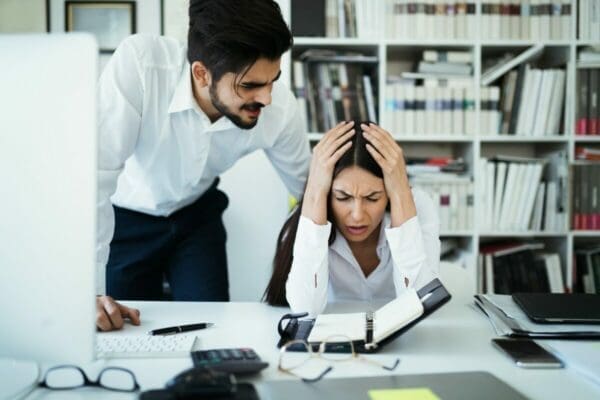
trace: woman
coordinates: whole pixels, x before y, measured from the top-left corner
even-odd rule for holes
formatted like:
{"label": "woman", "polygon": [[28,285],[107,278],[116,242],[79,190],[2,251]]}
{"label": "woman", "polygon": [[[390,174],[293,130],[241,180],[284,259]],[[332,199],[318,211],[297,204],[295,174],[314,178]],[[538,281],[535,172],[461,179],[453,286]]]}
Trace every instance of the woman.
{"label": "woman", "polygon": [[266,302],[273,305],[289,304],[293,312],[309,312],[313,317],[322,312],[329,300],[390,301],[408,287],[420,288],[438,275],[440,248],[437,211],[432,201],[425,193],[409,187],[402,150],[389,133],[375,124],[344,122],[330,130],[315,147],[304,197],[280,233],[274,262],[274,272],[265,293]]}

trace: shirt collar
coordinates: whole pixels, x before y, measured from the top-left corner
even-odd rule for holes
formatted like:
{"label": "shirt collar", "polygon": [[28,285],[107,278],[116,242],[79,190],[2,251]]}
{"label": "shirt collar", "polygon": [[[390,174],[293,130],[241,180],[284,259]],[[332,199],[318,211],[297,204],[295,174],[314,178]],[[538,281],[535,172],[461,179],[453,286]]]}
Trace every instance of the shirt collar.
{"label": "shirt collar", "polygon": [[182,71],[179,80],[172,97],[168,110],[169,113],[174,113],[191,109],[200,109],[193,95],[191,79],[191,71],[189,63],[187,61],[182,69]]}
{"label": "shirt collar", "polygon": [[210,127],[210,130],[218,131],[231,129],[236,126],[226,117],[222,116],[212,124],[205,112],[201,109],[193,95],[191,71],[190,65],[187,61],[183,68],[168,109],[168,113],[175,113],[188,110],[195,110],[202,118],[206,127]]}

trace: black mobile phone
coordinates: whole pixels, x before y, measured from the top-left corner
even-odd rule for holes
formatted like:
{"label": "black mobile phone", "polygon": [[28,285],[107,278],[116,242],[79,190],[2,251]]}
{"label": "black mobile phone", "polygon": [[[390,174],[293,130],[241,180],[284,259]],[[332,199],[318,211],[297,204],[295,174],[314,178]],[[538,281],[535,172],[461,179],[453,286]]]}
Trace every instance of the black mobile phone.
{"label": "black mobile phone", "polygon": [[496,347],[500,349],[512,359],[517,366],[524,368],[562,368],[563,364],[558,358],[532,340],[526,339],[518,339],[496,338],[491,341]]}

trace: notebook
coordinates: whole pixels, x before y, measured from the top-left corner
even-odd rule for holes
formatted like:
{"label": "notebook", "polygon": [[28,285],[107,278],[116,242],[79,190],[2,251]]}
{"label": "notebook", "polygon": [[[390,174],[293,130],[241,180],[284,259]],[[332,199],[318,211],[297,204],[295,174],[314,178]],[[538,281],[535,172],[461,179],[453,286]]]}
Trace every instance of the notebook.
{"label": "notebook", "polygon": [[[407,399],[411,398],[453,400],[523,400],[527,398],[504,382],[488,372],[476,371],[472,372],[441,373],[434,374],[364,377],[325,379],[309,385],[297,380],[282,380],[262,382],[256,384],[260,399],[265,400],[285,399],[290,400],[320,399],[337,400],[362,400],[378,398],[387,398]],[[424,397],[423,393],[429,393],[429,397]],[[383,390],[387,392],[391,391],[387,397]],[[421,392],[421,397],[415,395]]]}
{"label": "notebook", "polygon": [[[374,352],[406,331],[419,321],[436,310],[450,300],[451,296],[439,280],[435,279],[419,290],[409,289],[398,297],[372,313],[323,314],[319,315],[316,319],[299,320],[294,318],[290,319],[285,328],[278,330],[281,337],[277,347],[282,346],[289,341],[296,339],[304,340],[311,344],[315,350],[324,339],[329,343],[348,341],[341,336],[350,338],[356,352]],[[351,351],[349,346],[338,346],[332,345],[326,351],[343,352]],[[301,345],[293,346],[288,349],[301,351],[305,348]]]}
{"label": "notebook", "polygon": [[514,300],[528,317],[533,321],[537,323],[571,323],[600,324],[600,294],[587,294],[579,293],[569,294],[547,293],[514,293],[512,296]]}

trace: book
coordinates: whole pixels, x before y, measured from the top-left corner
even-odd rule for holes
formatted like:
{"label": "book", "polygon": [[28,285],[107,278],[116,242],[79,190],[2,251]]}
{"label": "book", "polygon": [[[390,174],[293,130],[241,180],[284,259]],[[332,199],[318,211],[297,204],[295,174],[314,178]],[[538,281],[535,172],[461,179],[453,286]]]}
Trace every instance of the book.
{"label": "book", "polygon": [[[434,279],[419,290],[407,289],[395,299],[389,302],[374,312],[367,312],[339,314],[321,314],[315,319],[302,319],[307,313],[296,315],[285,314],[280,321],[278,327],[280,338],[278,348],[293,340],[303,340],[310,344],[313,349],[317,349],[323,340],[335,347],[329,351],[344,352],[350,352],[350,345],[345,346],[347,339],[338,337],[342,335],[350,339],[355,350],[360,353],[376,352],[382,347],[399,336],[449,301],[451,297],[439,279]],[[287,350],[298,351],[305,351],[305,347],[301,345],[290,345]],[[282,326],[287,319],[286,327]],[[337,342],[340,346],[336,347]]]}
{"label": "book", "polygon": [[483,86],[487,86],[503,75],[507,72],[525,62],[530,60],[540,54],[544,50],[544,45],[539,44],[532,46],[519,54],[508,60],[503,60],[497,64],[482,72],[481,83]]}
{"label": "book", "polygon": [[291,0],[291,28],[293,36],[321,37],[325,36],[326,31],[325,0]]}

